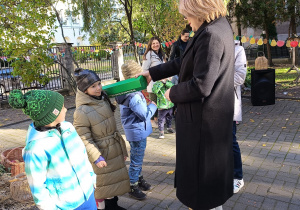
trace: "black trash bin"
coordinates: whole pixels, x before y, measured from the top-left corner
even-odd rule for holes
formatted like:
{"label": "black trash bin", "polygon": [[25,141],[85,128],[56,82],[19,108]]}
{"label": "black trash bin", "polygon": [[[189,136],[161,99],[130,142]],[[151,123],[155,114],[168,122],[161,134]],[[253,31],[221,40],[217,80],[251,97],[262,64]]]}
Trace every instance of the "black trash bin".
{"label": "black trash bin", "polygon": [[251,102],[253,106],[262,106],[275,104],[275,69],[268,68],[268,69],[263,70],[259,70],[251,69]]}

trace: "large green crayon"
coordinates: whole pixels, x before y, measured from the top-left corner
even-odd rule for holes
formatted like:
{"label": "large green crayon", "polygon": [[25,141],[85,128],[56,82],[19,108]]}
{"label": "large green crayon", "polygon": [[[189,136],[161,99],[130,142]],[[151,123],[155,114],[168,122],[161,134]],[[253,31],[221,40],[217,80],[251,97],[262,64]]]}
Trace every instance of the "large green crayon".
{"label": "large green crayon", "polygon": [[103,90],[107,93],[109,97],[114,97],[116,96],[125,94],[142,90],[146,89],[147,86],[147,82],[145,78],[146,77],[140,76],[137,78],[131,78],[126,80],[120,81],[116,83],[103,86]]}

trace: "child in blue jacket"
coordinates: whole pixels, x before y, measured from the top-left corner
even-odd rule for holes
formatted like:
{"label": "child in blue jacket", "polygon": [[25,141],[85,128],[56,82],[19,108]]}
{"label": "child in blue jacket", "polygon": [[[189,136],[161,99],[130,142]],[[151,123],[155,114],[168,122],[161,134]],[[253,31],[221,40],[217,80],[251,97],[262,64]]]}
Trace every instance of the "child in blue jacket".
{"label": "child in blue jacket", "polygon": [[[143,177],[141,171],[147,142],[147,138],[152,132],[151,118],[154,114],[157,109],[156,104],[152,101],[148,106],[144,96],[139,90],[138,92],[130,93],[116,97],[116,100],[120,107],[121,120],[123,128],[125,132],[126,138],[130,145],[130,161],[129,172],[130,184],[131,192],[129,192],[130,196],[136,199],[141,200],[146,199],[146,194],[141,192],[150,190],[151,185],[146,182]],[[125,79],[133,78],[137,73],[142,72],[141,67],[136,63],[130,62],[123,65],[122,68],[122,72]]]}
{"label": "child in blue jacket", "polygon": [[87,156],[85,146],[71,123],[65,121],[65,117],[67,109],[64,106],[64,99],[62,95],[56,92],[45,90],[33,90],[28,92],[23,95],[20,90],[15,90],[10,92],[9,103],[13,108],[22,108],[24,113],[30,116],[33,122],[29,127],[26,139],[26,145],[23,151],[23,157],[25,164],[25,170],[34,201],[39,209],[48,210],[55,210],[59,209],[66,210],[81,210],[86,209],[95,210],[97,209],[94,197],[94,185],[97,180]]}

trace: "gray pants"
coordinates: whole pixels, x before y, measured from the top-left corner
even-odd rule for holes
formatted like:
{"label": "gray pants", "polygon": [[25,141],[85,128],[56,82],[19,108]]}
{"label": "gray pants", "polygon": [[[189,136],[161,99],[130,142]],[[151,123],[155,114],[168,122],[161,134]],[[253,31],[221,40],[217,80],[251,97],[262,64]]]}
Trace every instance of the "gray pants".
{"label": "gray pants", "polygon": [[171,128],[172,121],[173,115],[172,116],[173,112],[173,108],[169,108],[171,109],[166,109],[158,110],[158,125],[159,131],[164,131],[164,124],[166,120],[166,122],[167,128]]}

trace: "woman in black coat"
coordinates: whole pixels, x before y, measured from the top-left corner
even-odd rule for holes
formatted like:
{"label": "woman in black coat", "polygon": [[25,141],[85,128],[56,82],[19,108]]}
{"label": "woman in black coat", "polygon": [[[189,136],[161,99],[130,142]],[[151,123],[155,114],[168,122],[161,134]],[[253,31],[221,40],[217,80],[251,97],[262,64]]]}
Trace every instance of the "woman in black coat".
{"label": "woman in black coat", "polygon": [[233,195],[233,163],[232,140],[232,124],[234,105],[234,43],[232,30],[225,17],[226,9],[222,0],[180,0],[179,10],[189,22],[195,34],[189,42],[182,59],[178,59],[152,68],[141,74],[149,80],[155,81],[179,74],[179,84],[174,86],[166,92],[166,98],[177,104],[176,127],[176,162],[175,185],[178,199],[187,206],[195,210],[216,208],[225,203]]}

